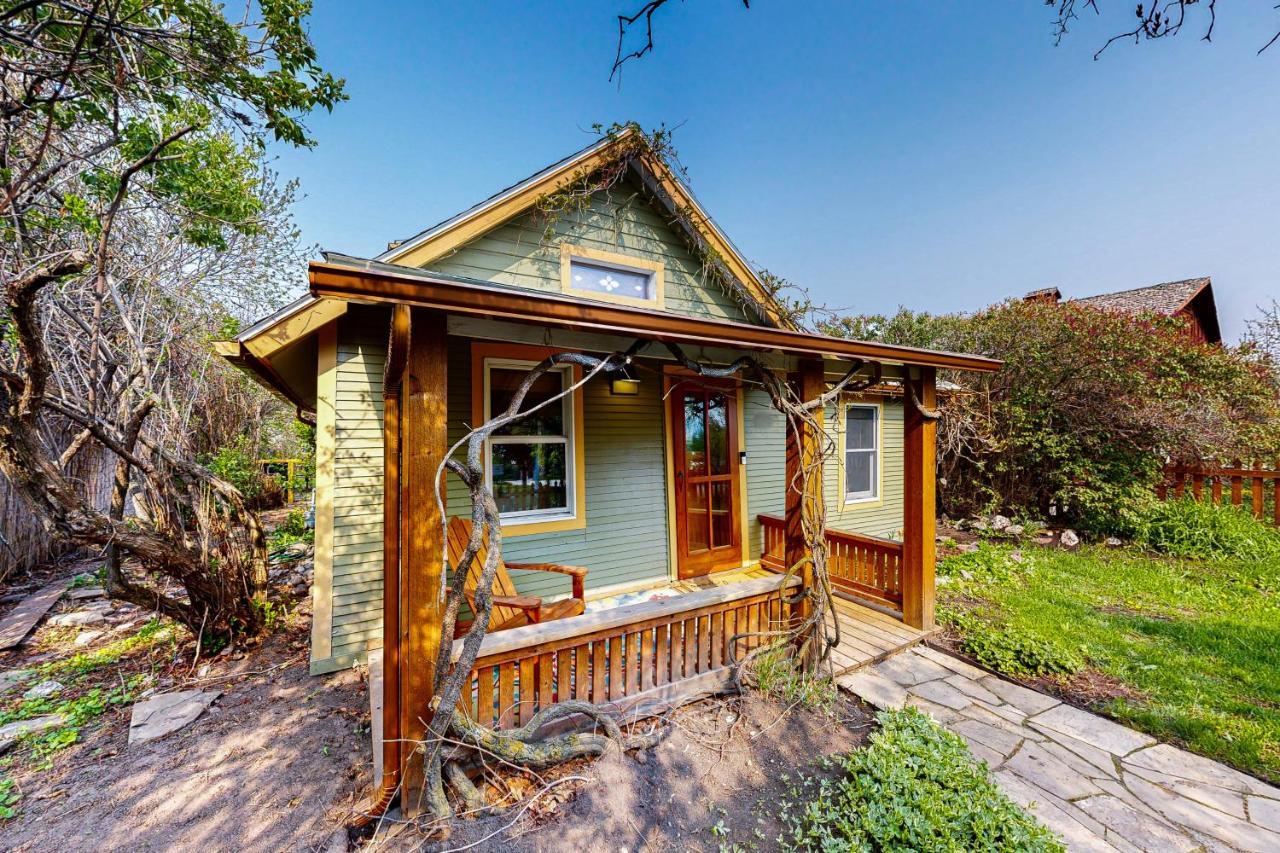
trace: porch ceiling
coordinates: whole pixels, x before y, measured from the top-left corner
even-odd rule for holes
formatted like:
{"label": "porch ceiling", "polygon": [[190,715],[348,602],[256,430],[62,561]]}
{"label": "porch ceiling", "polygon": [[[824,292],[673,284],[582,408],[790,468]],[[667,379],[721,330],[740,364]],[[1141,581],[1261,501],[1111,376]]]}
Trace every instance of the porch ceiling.
{"label": "porch ceiling", "polygon": [[324,262],[311,262],[308,272],[313,296],[377,303],[401,303],[459,314],[495,318],[695,346],[712,346],[846,360],[862,359],[887,363],[993,373],[1001,367],[1001,361],[980,356],[936,351],[825,336],[789,330],[684,316],[640,308],[625,307],[552,293],[541,293],[485,282],[472,281],[375,261],[330,254]]}

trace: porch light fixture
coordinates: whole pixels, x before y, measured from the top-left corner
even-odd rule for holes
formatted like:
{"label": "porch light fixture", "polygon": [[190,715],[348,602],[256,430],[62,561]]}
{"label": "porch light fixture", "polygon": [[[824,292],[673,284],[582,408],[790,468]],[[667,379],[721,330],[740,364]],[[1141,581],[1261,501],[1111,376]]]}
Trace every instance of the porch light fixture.
{"label": "porch light fixture", "polygon": [[640,391],[640,380],[633,377],[630,370],[624,367],[619,377],[611,380],[611,394],[615,396],[637,396]]}

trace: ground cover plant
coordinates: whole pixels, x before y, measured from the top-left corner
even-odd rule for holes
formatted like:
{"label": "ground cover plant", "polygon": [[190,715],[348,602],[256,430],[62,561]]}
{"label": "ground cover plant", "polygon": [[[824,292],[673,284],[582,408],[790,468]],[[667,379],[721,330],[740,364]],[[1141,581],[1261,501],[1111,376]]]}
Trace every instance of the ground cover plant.
{"label": "ground cover plant", "polygon": [[[1094,545],[1070,551],[983,543],[976,552],[948,557],[940,564],[939,618],[952,629],[957,648],[991,669],[1035,683],[1130,726],[1274,782],[1280,781],[1280,669],[1276,666],[1276,627],[1280,622],[1280,559],[1219,555],[1204,560]],[[1171,538],[1168,547],[1177,551],[1182,537]],[[974,570],[985,563],[999,566],[994,570]]]}
{"label": "ground cover plant", "polygon": [[1053,834],[1000,792],[983,764],[976,762],[961,738],[943,729],[915,708],[881,712],[877,718],[881,726],[869,739],[867,747],[820,761],[821,769],[836,773],[803,777],[781,804],[783,831],[777,841],[783,849],[809,851],[884,850],[1053,851],[1065,850]]}

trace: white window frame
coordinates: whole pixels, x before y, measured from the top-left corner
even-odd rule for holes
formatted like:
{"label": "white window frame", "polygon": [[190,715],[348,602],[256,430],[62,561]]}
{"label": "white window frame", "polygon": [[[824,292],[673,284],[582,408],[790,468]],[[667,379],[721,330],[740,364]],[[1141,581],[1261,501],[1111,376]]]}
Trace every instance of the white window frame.
{"label": "white window frame", "polygon": [[[880,500],[882,485],[882,473],[883,457],[881,443],[881,435],[883,414],[882,407],[875,403],[846,403],[841,410],[841,427],[844,434],[842,441],[842,479],[841,488],[844,493],[844,503],[849,504],[866,503]],[[870,410],[873,414],[872,422],[873,432],[871,448],[849,448],[848,411],[857,408]],[[873,454],[871,489],[865,492],[848,492],[848,481],[849,459],[851,453]]]}
{"label": "white window frame", "polygon": [[[577,518],[575,422],[575,408],[572,393],[559,398],[562,406],[565,433],[561,436],[542,436],[536,435],[508,436],[494,435],[485,441],[484,456],[486,486],[493,494],[492,467],[492,444],[564,444],[566,507],[501,513],[500,521],[516,524],[550,521],[572,520]],[[490,377],[492,368],[505,369],[529,370],[540,362],[500,358],[484,358],[483,407],[485,422],[492,418]],[[553,368],[548,372],[561,374],[563,389],[571,387],[575,381],[571,364]]]}

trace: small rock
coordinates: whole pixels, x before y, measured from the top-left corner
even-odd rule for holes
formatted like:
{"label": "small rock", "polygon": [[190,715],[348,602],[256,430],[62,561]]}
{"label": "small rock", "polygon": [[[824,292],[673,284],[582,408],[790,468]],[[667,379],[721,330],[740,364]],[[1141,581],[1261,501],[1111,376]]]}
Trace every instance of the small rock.
{"label": "small rock", "polygon": [[307,543],[301,542],[296,542],[286,547],[286,553],[300,557],[308,556],[310,552],[310,547]]}
{"label": "small rock", "polygon": [[966,580],[972,580],[974,576],[972,572],[966,569],[962,569],[960,573],[962,578]]}
{"label": "small rock", "polygon": [[1009,554],[1009,558],[1012,562],[1020,564],[1024,562],[1025,558],[1021,551],[1015,551]]}
{"label": "small rock", "polygon": [[77,647],[82,647],[88,645],[98,638],[104,635],[106,631],[98,630],[86,630],[77,634],[74,643]]}
{"label": "small rock", "polygon": [[989,530],[990,526],[984,519],[973,519],[967,526],[967,528],[973,530],[981,532]]}
{"label": "small rock", "polygon": [[1116,537],[1112,536],[1105,539],[1105,545],[1109,548],[1118,548],[1123,546],[1123,541]]}
{"label": "small rock", "polygon": [[963,543],[958,545],[958,550],[962,553],[971,553],[977,551],[979,547],[976,543],[969,542],[971,543]]}
{"label": "small rock", "polygon": [[1065,548],[1076,548],[1080,543],[1080,538],[1072,529],[1064,529],[1059,538],[1060,545]]}
{"label": "small rock", "polygon": [[1002,532],[1008,529],[1013,524],[1009,518],[999,514],[991,516],[990,527],[994,532]]}
{"label": "small rock", "polygon": [[98,624],[106,622],[106,614],[105,610],[79,610],[66,613],[58,614],[48,619],[48,625],[58,627],[68,627]]}
{"label": "small rock", "polygon": [[188,725],[199,717],[221,695],[220,691],[189,690],[154,695],[133,705],[128,738],[128,744],[143,742],[169,734]]}
{"label": "small rock", "polygon": [[1012,524],[1005,529],[1006,535],[1014,537],[1022,536],[1025,530],[1024,525]]}
{"label": "small rock", "polygon": [[51,714],[9,723],[0,727],[0,754],[4,754],[24,735],[38,734],[64,724],[65,718],[59,714]]}
{"label": "small rock", "polygon": [[39,699],[50,698],[59,694],[64,688],[63,684],[55,680],[46,680],[35,685],[23,693],[24,699]]}
{"label": "small rock", "polygon": [[97,586],[88,586],[70,590],[66,597],[73,601],[83,601],[104,598],[106,594],[104,588]]}

